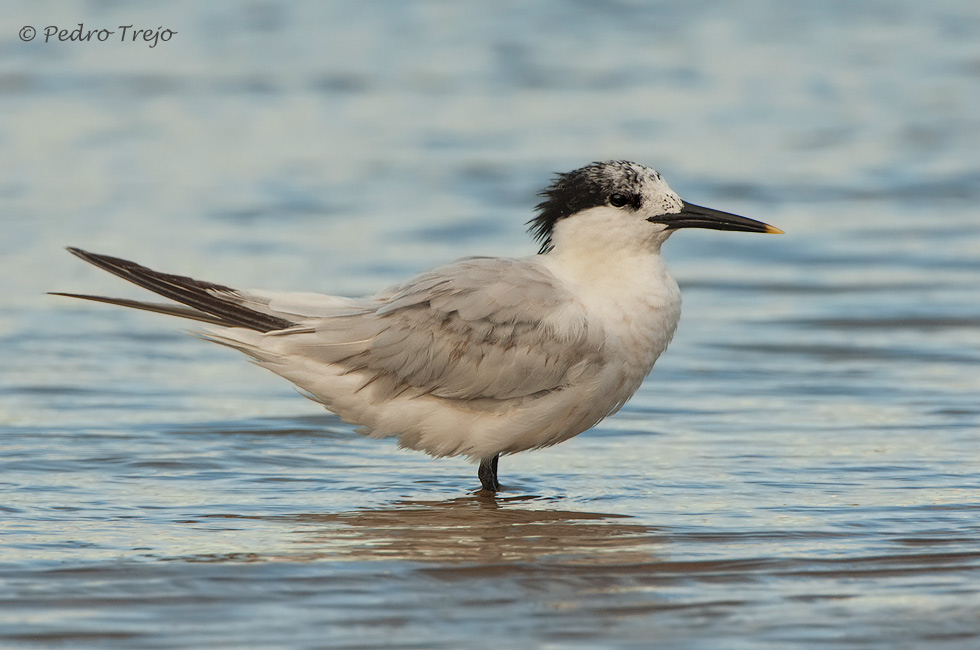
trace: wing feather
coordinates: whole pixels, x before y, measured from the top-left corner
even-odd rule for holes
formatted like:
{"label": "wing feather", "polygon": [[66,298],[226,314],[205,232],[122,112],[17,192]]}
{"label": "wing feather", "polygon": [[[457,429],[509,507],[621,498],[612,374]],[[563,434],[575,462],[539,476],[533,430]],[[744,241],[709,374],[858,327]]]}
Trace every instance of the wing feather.
{"label": "wing feather", "polygon": [[604,333],[553,274],[535,259],[469,258],[428,272],[369,298],[355,299],[304,293],[243,291],[182,276],[160,273],[129,261],[70,248],[70,252],[95,265],[182,304],[170,305],[75,294],[64,295],[164,313],[219,326],[207,337],[249,353],[279,371],[300,359],[303,364],[323,365],[360,379],[360,391],[369,386],[386,397],[403,394],[430,395],[477,404],[482,400],[512,400],[561,390],[602,366]]}
{"label": "wing feather", "polygon": [[[215,321],[228,327],[241,327],[263,332],[286,329],[295,325],[293,321],[244,307],[239,292],[226,286],[194,279],[189,277],[162,273],[124,259],[89,252],[73,247],[68,247],[68,251],[80,258],[128,281],[186,306],[191,310],[173,309],[165,313],[207,322]],[[162,311],[154,304],[130,304],[116,300],[114,304],[154,311]],[[114,303],[110,298],[72,295],[83,299]]]}
{"label": "wing feather", "polygon": [[324,319],[313,334],[297,336],[296,344],[304,346],[304,353],[344,367],[350,372],[362,372],[372,385],[381,380],[393,390],[415,389],[418,393],[463,400],[519,398],[560,389],[585,367],[598,362],[602,350],[601,337],[584,317],[560,319],[565,311],[576,315],[574,298],[564,291],[551,273],[531,260],[490,258],[473,258],[428,272],[374,297],[379,307],[371,313]]}

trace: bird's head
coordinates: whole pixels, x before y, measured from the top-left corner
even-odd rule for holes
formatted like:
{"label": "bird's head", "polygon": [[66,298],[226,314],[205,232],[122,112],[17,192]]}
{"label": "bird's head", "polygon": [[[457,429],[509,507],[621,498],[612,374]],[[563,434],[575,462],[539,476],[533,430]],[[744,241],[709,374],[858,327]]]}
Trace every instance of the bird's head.
{"label": "bird's head", "polygon": [[554,182],[540,194],[544,199],[537,207],[538,214],[529,222],[529,231],[541,245],[541,254],[566,247],[607,245],[625,251],[638,248],[655,252],[674,230],[690,227],[765,233],[782,233],[780,229],[755,220],[685,202],[669,188],[657,171],[629,161],[609,161],[595,163],[567,173],[559,174]]}

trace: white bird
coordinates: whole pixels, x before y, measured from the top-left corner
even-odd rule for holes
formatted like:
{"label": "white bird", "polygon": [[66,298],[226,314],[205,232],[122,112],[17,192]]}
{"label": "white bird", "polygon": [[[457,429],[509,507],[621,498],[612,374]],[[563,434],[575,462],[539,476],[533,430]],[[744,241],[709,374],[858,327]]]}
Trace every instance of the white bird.
{"label": "white bird", "polygon": [[529,231],[541,245],[538,254],[519,258],[472,257],[433,269],[367,298],[348,298],[318,294],[235,289],[186,277],[160,273],[126,260],[68,248],[77,257],[181,304],[162,304],[79,294],[56,294],[153,311],[208,323],[201,337],[240,350],[371,437],[397,436],[400,445],[438,457],[462,455],[480,463],[478,474],[484,491],[498,491],[498,456],[553,445],[580,434],[620,408],[634,394],[672,338],[679,319],[681,296],[660,255],[661,246],[676,229],[692,227],[780,234],[780,229],[751,219],[687,203],[677,196],[654,170],[632,162],[611,161],[592,164],[558,176],[542,195]]}

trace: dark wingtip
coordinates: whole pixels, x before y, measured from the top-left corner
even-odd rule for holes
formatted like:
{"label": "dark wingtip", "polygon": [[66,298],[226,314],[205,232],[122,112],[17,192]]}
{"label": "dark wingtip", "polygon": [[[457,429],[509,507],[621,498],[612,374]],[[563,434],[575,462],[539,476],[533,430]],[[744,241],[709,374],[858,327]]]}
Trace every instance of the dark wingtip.
{"label": "dark wingtip", "polygon": [[219,293],[235,294],[235,290],[228,287],[183,276],[161,273],[128,260],[89,252],[69,246],[68,251],[83,260],[141,287],[182,304],[196,312],[192,314],[172,308],[164,308],[155,304],[119,299],[72,294],[67,296],[187,317],[230,327],[242,327],[262,332],[285,329],[294,326],[294,322],[273,315],[250,309],[232,300],[222,298]]}

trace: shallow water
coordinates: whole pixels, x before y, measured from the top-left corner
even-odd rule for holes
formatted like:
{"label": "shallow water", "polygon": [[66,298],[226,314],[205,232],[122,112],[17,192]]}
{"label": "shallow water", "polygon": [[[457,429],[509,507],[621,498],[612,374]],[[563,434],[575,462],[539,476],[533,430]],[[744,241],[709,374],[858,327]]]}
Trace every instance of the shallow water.
{"label": "shallow water", "polygon": [[[980,163],[980,9],[966,1],[938,3],[546,3],[462,7],[442,2],[260,5],[207,3],[5,5],[0,64],[0,200],[2,204],[0,350],[0,646],[133,648],[376,647],[976,648],[980,640]],[[664,248],[685,295],[685,312],[676,340],[633,400],[616,416],[557,448],[501,459],[502,494],[495,499],[475,496],[475,468],[458,459],[436,460],[367,438],[237,355],[182,334],[187,325],[155,316],[43,296],[50,289],[140,297],[140,292],[62,252],[69,244],[236,286],[367,293],[427,267],[469,254],[520,255],[532,252],[522,227],[550,173],[604,158],[631,158],[657,167],[682,197],[762,219],[788,231],[782,238],[710,232],[680,232]],[[92,27],[133,23],[178,31],[169,44],[20,42],[18,28],[83,20]]]}

